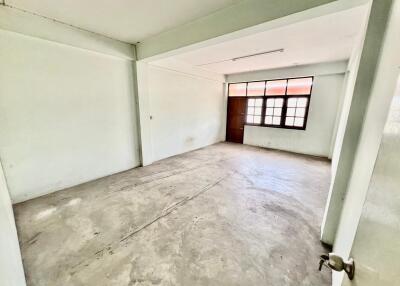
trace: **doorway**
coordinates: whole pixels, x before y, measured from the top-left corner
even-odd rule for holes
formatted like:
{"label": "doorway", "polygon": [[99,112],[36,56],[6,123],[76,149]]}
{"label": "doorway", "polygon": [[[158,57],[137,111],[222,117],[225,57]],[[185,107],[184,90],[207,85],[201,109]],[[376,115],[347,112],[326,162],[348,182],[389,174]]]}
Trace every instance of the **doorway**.
{"label": "doorway", "polygon": [[246,97],[228,97],[227,118],[227,122],[226,141],[231,142],[243,144],[244,130],[245,120],[246,108],[247,104]]}

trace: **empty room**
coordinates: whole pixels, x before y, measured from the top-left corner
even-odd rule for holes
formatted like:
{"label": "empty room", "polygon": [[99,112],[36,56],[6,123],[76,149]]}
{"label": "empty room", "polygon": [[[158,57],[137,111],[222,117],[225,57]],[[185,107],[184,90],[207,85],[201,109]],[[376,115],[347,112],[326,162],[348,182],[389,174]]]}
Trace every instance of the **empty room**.
{"label": "empty room", "polygon": [[58,1],[0,0],[0,286],[105,285],[137,286],[141,285],[216,286],[284,285],[303,286],[400,286],[400,193],[400,144],[400,0],[244,0]]}

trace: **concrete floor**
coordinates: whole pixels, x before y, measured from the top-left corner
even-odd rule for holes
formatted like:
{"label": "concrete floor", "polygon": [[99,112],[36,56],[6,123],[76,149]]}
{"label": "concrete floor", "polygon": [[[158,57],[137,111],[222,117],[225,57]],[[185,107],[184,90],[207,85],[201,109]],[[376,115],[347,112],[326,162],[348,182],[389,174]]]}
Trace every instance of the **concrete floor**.
{"label": "concrete floor", "polygon": [[325,251],[319,241],[320,224],[329,184],[330,165],[328,161],[304,156],[235,144],[223,143],[160,161],[148,167],[134,169],[16,205],[15,213],[28,285],[71,285],[75,286],[102,285],[179,285],[183,286],[200,285],[297,285],[317,286],[330,285],[330,271],[318,272],[318,255]]}

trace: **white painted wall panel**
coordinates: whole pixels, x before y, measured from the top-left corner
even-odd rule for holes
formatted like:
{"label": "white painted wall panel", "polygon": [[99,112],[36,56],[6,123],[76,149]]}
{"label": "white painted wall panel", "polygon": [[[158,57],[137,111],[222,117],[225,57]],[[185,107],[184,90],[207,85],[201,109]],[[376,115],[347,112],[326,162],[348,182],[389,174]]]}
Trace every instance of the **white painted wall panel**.
{"label": "white painted wall panel", "polygon": [[26,285],[20,250],[19,245],[12,206],[8,190],[1,163],[0,164],[0,254],[0,284],[6,286],[22,286]]}
{"label": "white painted wall panel", "polygon": [[150,111],[152,117],[151,124],[151,134],[153,149],[153,161],[179,154],[202,147],[224,140],[225,133],[224,116],[224,103],[223,82],[212,80],[163,68],[150,65],[148,69],[148,91]]}
{"label": "white painted wall panel", "polygon": [[13,202],[18,202],[131,168],[139,165],[138,144],[131,61],[117,58],[86,50],[5,31],[0,31],[0,153]]}

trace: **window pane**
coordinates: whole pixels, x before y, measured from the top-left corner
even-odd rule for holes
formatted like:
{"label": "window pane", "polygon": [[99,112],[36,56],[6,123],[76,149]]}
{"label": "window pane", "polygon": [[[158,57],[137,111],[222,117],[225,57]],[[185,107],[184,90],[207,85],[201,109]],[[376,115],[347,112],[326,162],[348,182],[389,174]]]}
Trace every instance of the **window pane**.
{"label": "window pane", "polygon": [[260,107],[262,106],[263,100],[262,98],[258,98],[260,99],[256,99],[255,102],[255,106]]}
{"label": "window pane", "polygon": [[273,108],[266,108],[266,115],[273,115]]}
{"label": "window pane", "polygon": [[279,99],[275,99],[275,107],[282,107],[283,105],[283,99],[281,98],[277,98]]}
{"label": "window pane", "polygon": [[300,107],[306,107],[307,105],[307,100],[308,102],[307,98],[299,98],[297,102],[297,106]]}
{"label": "window pane", "polygon": [[264,94],[265,85],[265,81],[261,81],[263,82],[249,82],[247,86],[247,96],[263,96]]}
{"label": "window pane", "polygon": [[254,114],[257,115],[261,115],[261,111],[262,111],[261,107],[256,107],[254,111]]}
{"label": "window pane", "polygon": [[246,83],[238,83],[236,84],[229,84],[229,96],[246,96]]}
{"label": "window pane", "polygon": [[297,108],[296,111],[296,116],[299,117],[304,117],[305,115],[305,108]]}
{"label": "window pane", "polygon": [[288,101],[288,107],[296,107],[297,98],[289,98]]}
{"label": "window pane", "polygon": [[280,116],[281,116],[281,110],[283,109],[279,108],[274,108],[274,115],[277,116],[275,115]]}
{"label": "window pane", "polygon": [[253,116],[252,115],[248,115],[246,121],[248,123],[253,123]]}
{"label": "window pane", "polygon": [[280,123],[281,117],[275,117],[274,115],[273,120],[273,125],[280,125]]}
{"label": "window pane", "polygon": [[265,119],[265,124],[272,124],[272,116],[266,116]]}
{"label": "window pane", "polygon": [[310,94],[311,92],[312,83],[313,81],[311,77],[307,78],[288,79],[288,83],[287,94],[290,95],[295,95]]}
{"label": "window pane", "polygon": [[267,99],[267,105],[266,103],[267,107],[273,107],[274,105],[274,99]]}
{"label": "window pane", "polygon": [[275,80],[273,81],[267,81],[266,86],[266,95],[285,95],[287,82],[286,80]]}
{"label": "window pane", "polygon": [[248,107],[247,114],[249,115],[253,115],[254,113],[254,107]]}
{"label": "window pane", "polygon": [[294,125],[294,126],[299,127],[303,127],[304,119],[305,118],[295,118]]}
{"label": "window pane", "polygon": [[254,106],[255,104],[255,99],[248,99],[248,106]]}
{"label": "window pane", "polygon": [[294,122],[294,117],[287,117],[285,123],[286,126],[293,126]]}
{"label": "window pane", "polygon": [[254,116],[254,123],[256,124],[260,124],[261,122],[261,116]]}
{"label": "window pane", "polygon": [[295,108],[287,108],[287,112],[286,115],[289,116],[294,116],[295,114]]}

